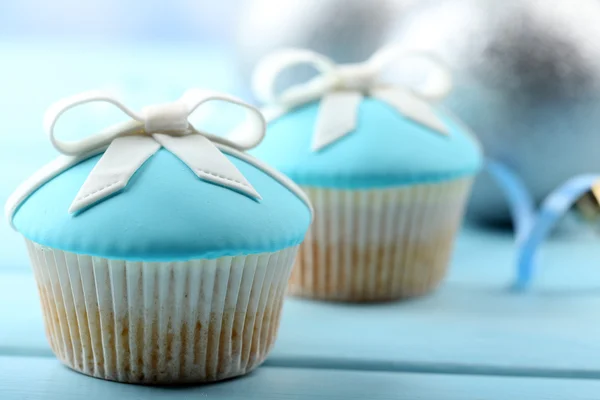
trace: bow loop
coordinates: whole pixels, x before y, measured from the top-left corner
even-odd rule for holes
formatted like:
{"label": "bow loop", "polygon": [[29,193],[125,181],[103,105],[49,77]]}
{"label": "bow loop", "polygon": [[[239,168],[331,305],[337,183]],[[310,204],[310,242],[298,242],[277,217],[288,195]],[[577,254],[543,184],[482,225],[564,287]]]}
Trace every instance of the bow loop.
{"label": "bow loop", "polygon": [[[90,91],[66,98],[50,106],[46,112],[44,118],[44,128],[54,148],[62,154],[73,156],[87,153],[97,148],[106,146],[124,130],[128,130],[135,129],[143,119],[143,117],[131,110],[120,101],[107,92],[99,91]],[[111,128],[84,139],[69,141],[60,140],[56,135],[55,128],[57,122],[65,112],[78,106],[90,103],[103,102],[115,106],[134,121],[125,126],[122,126],[118,129]]]}
{"label": "bow loop", "polygon": [[[432,54],[418,51],[407,51],[396,45],[388,45],[379,50],[368,60],[367,64],[378,73],[380,84],[384,84],[400,86],[405,86],[413,92],[423,98],[434,101],[439,100],[448,95],[452,88],[452,77],[448,68],[442,60]],[[407,82],[398,76],[397,71],[399,66],[404,67],[404,70],[424,73],[425,77],[424,82],[419,84],[411,82]],[[391,72],[389,81],[386,81],[386,72]]]}
{"label": "bow loop", "polygon": [[302,93],[314,87],[316,91],[320,90],[322,83],[318,83],[313,80],[288,87],[283,93],[278,94],[276,90],[276,83],[283,73],[291,68],[307,65],[315,69],[321,77],[327,76],[334,71],[337,67],[334,61],[327,57],[318,53],[308,50],[290,48],[267,56],[257,65],[252,78],[252,88],[258,99],[266,103],[293,102],[296,96],[295,94],[296,90],[300,89]]}
{"label": "bow loop", "polygon": [[[48,135],[55,148],[63,154],[80,159],[107,149],[86,180],[71,206],[69,212],[76,212],[91,206],[124,189],[135,172],[162,147],[166,149],[181,160],[201,179],[244,194],[257,200],[261,197],[230,160],[225,156],[217,145],[226,146],[241,150],[247,150],[256,146],[264,138],[265,124],[263,116],[258,110],[234,97],[210,91],[196,89],[186,92],[181,99],[171,103],[148,106],[142,109],[141,113],[136,113],[108,93],[100,92],[88,92],[60,101],[50,108],[45,117],[45,124]],[[131,121],[111,128],[77,141],[62,141],[55,136],[55,125],[63,113],[80,105],[99,101],[114,105],[130,117]],[[205,104],[213,101],[227,102],[243,108],[246,116],[245,120],[224,137],[198,131],[187,121],[190,115]]]}
{"label": "bow loop", "polygon": [[[442,134],[448,134],[445,125],[425,100],[437,100],[443,98],[450,91],[452,84],[451,75],[441,62],[424,53],[406,52],[398,46],[387,46],[378,51],[364,63],[337,65],[330,59],[320,54],[307,50],[288,49],[268,56],[259,63],[253,77],[253,88],[258,98],[273,107],[265,111],[273,118],[292,108],[317,100],[321,100],[313,141],[313,150],[317,151],[342,138],[356,129],[358,108],[363,97],[367,96],[379,99],[393,107],[406,117]],[[312,66],[321,74],[315,78],[302,84],[292,86],[277,95],[274,88],[276,81],[286,69],[305,64]],[[425,83],[413,87],[396,79],[387,83],[385,73],[406,65],[411,66],[415,61],[427,63]]]}
{"label": "bow loop", "polygon": [[215,142],[229,146],[241,151],[247,151],[257,146],[264,138],[266,127],[266,122],[262,113],[252,106],[235,97],[211,91],[200,89],[189,89],[182,97],[179,101],[187,106],[188,113],[188,117],[205,104],[223,102],[228,103],[240,108],[244,111],[245,116],[244,120],[223,137],[205,132],[202,134]]}

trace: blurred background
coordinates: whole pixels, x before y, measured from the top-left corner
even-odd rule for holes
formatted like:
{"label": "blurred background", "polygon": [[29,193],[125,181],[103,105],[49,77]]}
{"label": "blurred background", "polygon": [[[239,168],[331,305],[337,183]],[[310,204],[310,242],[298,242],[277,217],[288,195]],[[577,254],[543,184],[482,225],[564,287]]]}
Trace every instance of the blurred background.
{"label": "blurred background", "polygon": [[167,1],[153,0],[143,1],[93,0],[83,2],[74,0],[59,0],[51,2],[40,0],[7,0],[2,3],[2,13],[0,17],[3,38],[34,38],[38,37],[70,39],[74,37],[112,41],[133,40],[199,40],[204,41],[225,40],[232,35],[231,25],[241,1],[235,0],[222,0],[217,2],[206,0],[177,0]]}
{"label": "blurred background", "polygon": [[[425,50],[443,58],[454,74],[454,92],[440,104],[456,113],[479,137],[488,156],[509,166],[521,177],[538,203],[560,183],[577,174],[600,172],[599,148],[600,98],[600,0],[222,0],[218,1],[198,0],[91,0],[3,0],[0,4],[0,114],[3,124],[0,136],[0,204],[20,182],[56,155],[42,132],[42,116],[48,105],[62,97],[93,88],[115,90],[132,108],[177,99],[186,88],[198,86],[231,92],[253,101],[248,82],[253,67],[262,55],[285,46],[307,47],[323,53],[340,62],[361,62],[382,45],[395,42],[409,50]],[[510,219],[505,199],[485,172],[477,181],[468,213],[470,220],[490,225],[506,224]],[[0,265],[27,264],[22,245],[4,221],[0,224]],[[102,119],[84,118],[78,122],[88,131],[107,126]],[[288,77],[289,81],[305,78],[306,70]]]}

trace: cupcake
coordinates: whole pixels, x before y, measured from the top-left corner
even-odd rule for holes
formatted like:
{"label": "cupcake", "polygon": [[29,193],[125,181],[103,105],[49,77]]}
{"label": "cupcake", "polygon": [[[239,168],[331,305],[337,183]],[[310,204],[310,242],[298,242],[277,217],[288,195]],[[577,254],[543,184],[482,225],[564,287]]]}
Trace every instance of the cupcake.
{"label": "cupcake", "polygon": [[[482,164],[482,152],[473,135],[451,114],[430,104],[429,100],[443,97],[451,87],[451,77],[437,61],[422,54],[406,54],[387,46],[363,64],[339,66],[324,56],[305,50],[286,50],[268,57],[257,67],[253,83],[257,97],[266,103],[264,110],[268,123],[266,139],[251,153],[284,173],[303,188],[309,197],[315,210],[315,219],[300,250],[289,284],[289,292],[294,295],[318,299],[357,302],[380,301],[420,296],[433,290],[444,277],[472,181]],[[285,70],[304,63],[315,68],[320,74],[311,81],[274,93],[275,82]],[[386,81],[386,73],[398,71],[397,65],[406,67],[421,64],[419,72],[427,72],[423,85],[411,89],[394,83],[400,76]]]}
{"label": "cupcake", "polygon": [[[262,364],[276,338],[287,281],[299,247],[311,222],[312,214],[308,200],[291,181],[244,152],[262,141],[265,121],[257,110],[232,97],[194,89],[172,104],[147,107],[137,114],[109,95],[99,93],[83,94],[57,103],[45,117],[51,144],[64,155],[35,174],[14,193],[5,208],[12,227],[24,236],[39,290],[48,341],[59,360],[76,371],[99,378],[131,383],[158,384],[199,383],[220,380],[244,374]],[[66,142],[55,136],[55,124],[63,112],[79,105],[96,101],[108,102],[124,111],[132,120],[78,141]],[[231,103],[245,110],[248,118],[227,137],[218,137],[196,129],[188,121],[188,114],[214,100]]]}

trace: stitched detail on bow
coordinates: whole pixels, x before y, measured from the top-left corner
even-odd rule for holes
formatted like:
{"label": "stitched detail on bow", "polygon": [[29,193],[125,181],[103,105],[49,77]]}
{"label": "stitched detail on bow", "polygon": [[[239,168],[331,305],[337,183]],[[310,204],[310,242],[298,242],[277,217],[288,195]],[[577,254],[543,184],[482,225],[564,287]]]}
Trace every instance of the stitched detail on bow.
{"label": "stitched detail on bow", "polygon": [[[186,165],[202,180],[214,184],[219,185],[257,200],[262,198],[232,162],[222,153],[217,144],[243,150],[253,148],[264,138],[265,124],[264,117],[257,109],[233,97],[209,91],[199,90],[190,90],[175,102],[144,107],[141,113],[134,112],[117,99],[105,93],[96,92],[86,93],[60,101],[49,109],[45,119],[48,134],[53,145],[60,152],[68,156],[79,157],[106,149],[97,163],[88,176],[68,211],[73,213],[89,207],[124,188],[142,165],[163,146]],[[114,105],[130,117],[131,121],[77,141],[67,142],[56,137],[54,129],[57,121],[64,112],[83,104],[100,101]],[[205,103],[210,101],[222,101],[239,106],[246,111],[246,119],[232,131],[231,138],[224,138],[196,131],[188,120],[190,114]],[[115,176],[120,179],[113,182]]]}
{"label": "stitched detail on bow", "polygon": [[76,201],[78,201],[83,200],[101,192],[109,189],[124,182],[123,180],[119,180],[104,186],[94,191],[82,196],[76,197]]}
{"label": "stitched detail on bow", "polygon": [[200,169],[196,169],[196,171],[213,176],[228,181],[237,183],[246,187],[250,187],[250,185],[248,183],[229,178],[221,175],[217,174],[204,170]]}

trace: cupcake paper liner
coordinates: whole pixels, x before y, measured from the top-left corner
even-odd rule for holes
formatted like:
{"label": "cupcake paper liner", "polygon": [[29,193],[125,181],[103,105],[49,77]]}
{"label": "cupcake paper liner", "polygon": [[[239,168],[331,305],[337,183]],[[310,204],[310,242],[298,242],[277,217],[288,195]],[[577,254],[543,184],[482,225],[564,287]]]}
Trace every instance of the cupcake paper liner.
{"label": "cupcake paper liner", "polygon": [[467,196],[472,182],[471,178],[433,184],[423,184],[406,187],[378,190],[339,190],[308,187],[303,188],[312,201],[315,211],[315,219],[301,247],[290,279],[289,294],[319,299],[357,302],[372,301],[381,301],[422,295],[434,289],[445,275],[456,233],[461,223]]}
{"label": "cupcake paper liner", "polygon": [[286,286],[298,246],[272,253],[180,262],[139,262],[116,260],[70,253],[43,246],[26,240],[40,294],[48,340],[56,356],[69,367],[85,374],[105,379],[131,383],[158,384],[197,383],[221,380],[247,373],[262,363],[275,341]]}

